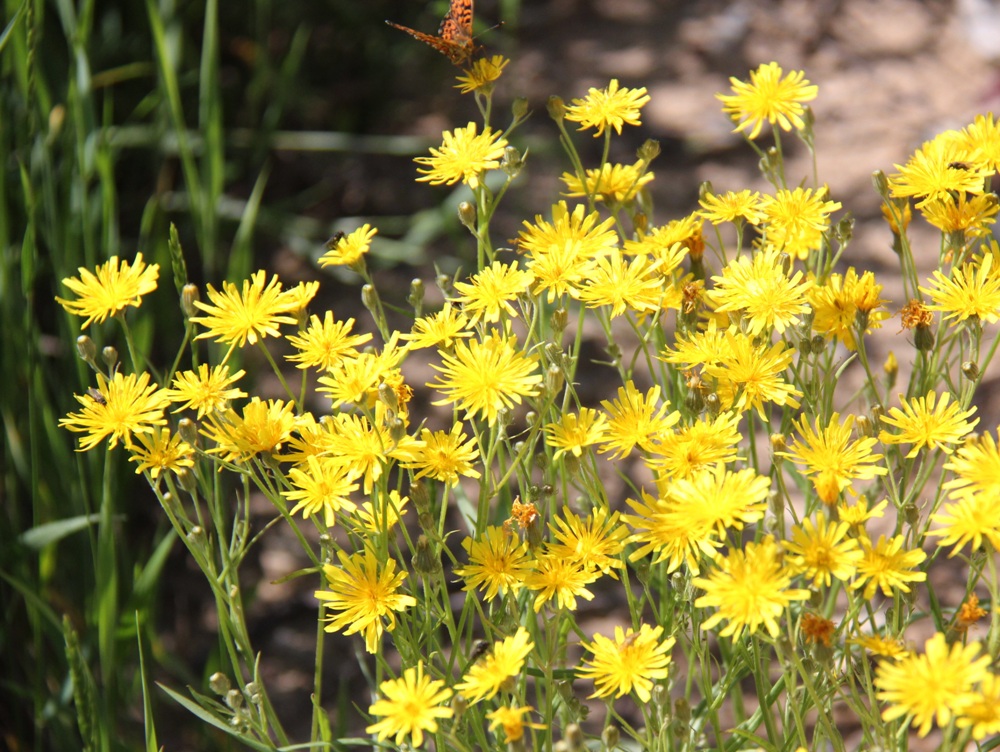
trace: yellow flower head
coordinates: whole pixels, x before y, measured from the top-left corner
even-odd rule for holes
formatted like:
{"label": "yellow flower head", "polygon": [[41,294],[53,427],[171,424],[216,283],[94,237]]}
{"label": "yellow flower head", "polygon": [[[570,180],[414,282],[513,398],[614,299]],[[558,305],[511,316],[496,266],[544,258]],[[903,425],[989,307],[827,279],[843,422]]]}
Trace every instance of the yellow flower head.
{"label": "yellow flower head", "polygon": [[716,194],[708,193],[699,200],[701,208],[700,216],[715,225],[731,222],[744,222],[757,226],[764,218],[764,213],[759,209],[760,196],[758,192],[745,189],[737,192],[729,191],[722,194]]}
{"label": "yellow flower head", "polygon": [[383,718],[365,729],[367,733],[377,733],[380,743],[394,735],[397,747],[408,741],[415,748],[422,746],[425,732],[435,734],[438,730],[438,720],[453,717],[453,708],[443,705],[452,697],[453,691],[446,687],[444,680],[432,680],[424,674],[423,662],[419,662],[417,667],[405,669],[401,678],[382,682],[379,687],[382,697],[370,706],[369,714]]}
{"label": "yellow flower head", "polygon": [[704,577],[695,578],[692,583],[706,592],[694,602],[697,608],[713,607],[718,610],[702,623],[702,630],[711,629],[725,619],[729,623],[719,632],[720,636],[738,635],[745,629],[753,635],[762,625],[773,638],[779,635],[778,621],[789,602],[809,599],[811,594],[808,590],[791,588],[792,571],[781,562],[773,537],[767,536],[758,544],[749,541],[744,550],[736,549],[718,560],[718,567]]}
{"label": "yellow flower head", "polygon": [[365,254],[370,250],[371,240],[377,233],[377,229],[366,223],[346,236],[339,232],[327,245],[327,252],[320,257],[319,264],[324,267],[338,265],[357,268]]}
{"label": "yellow flower head", "polygon": [[416,452],[416,458],[406,466],[417,469],[416,478],[428,477],[442,482],[447,486],[454,486],[458,484],[460,476],[479,478],[481,474],[473,465],[479,460],[478,441],[474,438],[467,440],[461,422],[455,422],[450,431],[432,431],[426,428],[421,431],[421,446]]}
{"label": "yellow flower head", "polygon": [[206,331],[198,335],[195,339],[212,338],[219,342],[230,344],[231,349],[238,345],[242,347],[248,342],[253,346],[259,339],[270,336],[280,337],[279,324],[296,324],[296,318],[290,314],[294,312],[296,303],[282,294],[282,285],[275,274],[268,283],[265,271],[260,270],[251,275],[251,280],[244,280],[241,289],[229,282],[225,282],[220,292],[211,285],[207,285],[207,294],[212,304],[196,301],[194,305],[204,312],[204,316],[194,317],[190,320],[204,327]]}
{"label": "yellow flower head", "polygon": [[343,358],[357,356],[358,348],[373,339],[371,333],[351,334],[355,321],[352,317],[343,321],[335,321],[333,312],[328,310],[321,321],[317,315],[310,316],[308,327],[298,335],[291,335],[287,337],[288,342],[296,349],[295,353],[285,356],[288,361],[295,362],[300,369],[314,368],[320,371],[326,371],[340,364]]}
{"label": "yellow flower head", "polygon": [[546,444],[556,450],[552,459],[557,460],[567,452],[579,458],[586,447],[601,442],[604,438],[607,425],[607,416],[591,408],[581,408],[579,413],[564,413],[558,423],[550,423],[545,426]]}
{"label": "yellow flower head", "polygon": [[819,512],[815,524],[808,518],[793,528],[791,541],[785,541],[786,560],[795,570],[812,579],[814,586],[830,586],[834,578],[846,583],[854,574],[863,554],[856,539],[847,537],[850,525],[846,522],[828,522],[824,514]]}
{"label": "yellow flower head", "polygon": [[914,445],[906,457],[914,458],[923,447],[932,450],[939,449],[949,455],[953,450],[952,444],[957,444],[979,423],[979,418],[968,420],[976,411],[974,406],[964,411],[957,402],[951,402],[950,392],[943,392],[940,396],[932,391],[925,396],[906,400],[900,394],[901,408],[893,407],[881,419],[883,423],[900,429],[899,433],[880,432],[879,440],[887,444],[898,444],[909,443]]}
{"label": "yellow flower head", "polygon": [[325,632],[343,631],[347,635],[363,633],[367,652],[376,654],[383,631],[394,631],[396,620],[396,613],[418,605],[415,597],[397,592],[408,575],[405,571],[396,572],[397,565],[394,559],[377,556],[373,550],[364,551],[349,555],[343,551],[338,552],[340,567],[327,564],[322,567],[331,589],[315,591],[315,597],[336,613],[328,617]]}
{"label": "yellow flower head", "polygon": [[671,658],[670,652],[676,641],[673,636],[662,640],[663,626],[652,627],[643,623],[638,631],[616,627],[613,640],[601,634],[595,634],[591,643],[584,642],[583,647],[594,656],[585,662],[577,675],[594,681],[595,691],[591,697],[621,697],[633,691],[640,702],[649,704],[654,681],[666,679]]}
{"label": "yellow flower head", "polygon": [[461,93],[465,94],[474,92],[486,94],[492,92],[493,85],[499,78],[510,61],[501,55],[495,55],[489,58],[484,57],[477,60],[457,78],[458,84],[455,88],[460,89]]}
{"label": "yellow flower head", "polygon": [[898,535],[891,538],[882,535],[874,547],[867,536],[860,539],[863,551],[863,555],[857,566],[857,580],[850,586],[856,590],[863,588],[863,597],[867,600],[872,598],[879,588],[886,597],[892,597],[896,589],[904,593],[910,593],[909,583],[926,581],[927,573],[915,570],[928,556],[920,549],[904,549],[905,541],[904,536]]}
{"label": "yellow flower head", "polygon": [[531,706],[515,707],[504,706],[487,714],[486,718],[490,720],[490,730],[496,730],[502,727],[505,735],[504,742],[509,745],[519,743],[523,738],[525,728],[540,729],[547,728],[544,724],[525,721],[522,716],[534,710]]}
{"label": "yellow flower head", "polygon": [[76,400],[84,407],[79,413],[69,413],[58,423],[69,431],[86,434],[80,441],[79,451],[88,451],[109,437],[109,449],[114,449],[121,440],[127,448],[133,447],[133,437],[139,434],[152,433],[155,427],[167,425],[163,413],[169,403],[167,391],[150,382],[149,373],[124,375],[120,373],[115,373],[110,381],[101,374],[97,375],[98,383],[97,394],[75,395]]}
{"label": "yellow flower head", "polygon": [[423,176],[416,179],[434,185],[452,185],[461,182],[474,189],[479,186],[485,172],[499,167],[508,141],[487,126],[481,135],[477,133],[477,124],[471,121],[466,127],[444,132],[441,148],[431,148],[429,157],[417,157],[414,161],[427,167],[417,170]]}
{"label": "yellow flower head", "polygon": [[355,474],[351,472],[350,468],[338,459],[327,457],[321,459],[311,455],[302,466],[291,469],[288,474],[291,490],[283,491],[282,495],[290,502],[298,502],[290,511],[292,515],[301,511],[305,519],[322,512],[324,527],[329,528],[335,524],[335,513],[343,511],[354,511],[355,505],[348,496],[358,488]]}
{"label": "yellow flower head", "polygon": [[139,433],[135,435],[136,442],[131,449],[130,460],[137,463],[136,474],[148,470],[151,478],[156,479],[162,471],[169,470],[178,473],[194,466],[194,449],[178,435],[165,426],[157,426],[149,433]]}
{"label": "yellow flower head", "polygon": [[256,454],[280,452],[284,442],[288,440],[296,426],[293,401],[286,403],[281,400],[264,401],[254,396],[243,408],[242,413],[236,413],[233,409],[212,413],[202,426],[201,433],[217,445],[207,452],[220,455],[227,462],[249,462]]}
{"label": "yellow flower head", "polygon": [[519,540],[518,536],[498,526],[489,526],[480,539],[466,538],[462,544],[469,557],[469,564],[455,569],[455,573],[467,581],[463,590],[486,589],[485,597],[487,601],[493,600],[497,595],[520,590],[523,584],[524,579],[531,570],[531,563],[527,543]]}
{"label": "yellow flower head", "polygon": [[245,392],[233,385],[246,374],[242,369],[230,375],[228,365],[223,364],[210,369],[208,364],[199,364],[197,371],[190,370],[177,373],[174,377],[172,388],[167,390],[167,394],[172,402],[180,404],[173,412],[180,412],[187,409],[196,409],[198,420],[213,412],[227,409],[231,401],[248,396]]}
{"label": "yellow flower head", "polygon": [[730,77],[733,95],[715,94],[723,104],[723,111],[730,115],[736,125],[735,131],[749,131],[747,137],[752,140],[757,138],[765,121],[789,131],[793,129],[802,130],[807,126],[802,116],[806,113],[802,103],[814,100],[818,93],[818,87],[809,83],[803,71],[793,71],[784,76],[781,68],[775,61],[761,65],[750,73],[749,83]]}
{"label": "yellow flower head", "polygon": [[892,662],[883,662],[878,666],[875,681],[879,699],[888,704],[882,711],[883,720],[892,721],[902,717],[912,718],[921,736],[926,736],[935,721],[939,727],[945,727],[955,715],[960,715],[976,701],[975,685],[989,675],[987,669],[991,661],[990,655],[980,656],[981,646],[977,641],[966,645],[958,643],[949,646],[943,633],[937,633],[925,643],[925,653],[909,655]]}
{"label": "yellow flower head", "polygon": [[766,195],[761,198],[760,208],[764,215],[763,226],[766,243],[790,254],[793,258],[806,259],[810,252],[819,248],[825,232],[830,226],[830,214],[842,208],[842,203],[828,200],[826,188],[819,191],[806,188],[796,188],[792,190],[779,189],[774,196]]}
{"label": "yellow flower head", "polygon": [[72,301],[58,297],[54,298],[69,313],[87,318],[81,328],[87,328],[91,322],[103,323],[109,316],[115,316],[128,307],[139,307],[143,296],[154,291],[157,287],[159,264],[154,264],[147,266],[143,260],[142,254],[138,253],[133,263],[120,260],[118,256],[112,256],[107,262],[96,269],[96,273],[82,267],[78,269],[81,276],[62,279],[63,284],[78,297]]}
{"label": "yellow flower head", "polygon": [[654,173],[646,171],[649,164],[640,160],[632,165],[605,163],[599,168],[586,170],[583,180],[571,173],[564,173],[561,179],[566,185],[568,193],[564,194],[570,197],[593,197],[595,201],[600,201],[610,206],[626,204],[634,200],[641,190],[654,179]]}
{"label": "yellow flower head", "polygon": [[928,310],[943,312],[943,317],[953,325],[969,320],[986,324],[992,324],[1000,320],[1000,269],[994,267],[998,259],[990,252],[973,262],[965,264],[953,270],[950,276],[944,274],[939,270],[933,270],[930,288],[920,287],[920,291],[929,296],[934,303],[927,306]]}
{"label": "yellow flower head", "polygon": [[951,194],[966,193],[977,195],[984,193],[984,183],[993,171],[981,162],[974,161],[972,152],[955,139],[945,133],[931,141],[925,143],[910,158],[905,165],[893,165],[900,171],[889,177],[890,195],[895,198],[920,198],[916,205],[919,209],[936,200],[946,200]]}
{"label": "yellow flower head", "polygon": [[595,138],[601,135],[609,128],[613,128],[620,136],[623,124],[640,126],[639,111],[650,100],[645,87],[634,89],[620,88],[617,79],[612,79],[607,89],[590,88],[586,97],[582,99],[574,99],[572,104],[566,107],[565,119],[581,123],[580,131],[592,128],[596,129]]}
{"label": "yellow flower head", "polygon": [[495,643],[490,651],[482,658],[471,666],[460,683],[455,686],[455,690],[464,695],[470,704],[494,697],[500,690],[506,688],[509,692],[513,687],[513,681],[522,671],[526,659],[535,646],[524,627],[518,627],[515,634]]}

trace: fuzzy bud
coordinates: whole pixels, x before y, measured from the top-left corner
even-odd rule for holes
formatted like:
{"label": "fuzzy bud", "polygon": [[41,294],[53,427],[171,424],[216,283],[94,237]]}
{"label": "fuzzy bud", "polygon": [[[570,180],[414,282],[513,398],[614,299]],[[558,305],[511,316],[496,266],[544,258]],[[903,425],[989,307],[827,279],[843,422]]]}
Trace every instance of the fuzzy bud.
{"label": "fuzzy bud", "polygon": [[88,335],[81,335],[76,339],[76,344],[78,356],[95,370],[99,370],[96,363],[97,348],[96,345]]}
{"label": "fuzzy bud", "polygon": [[430,495],[425,482],[422,480],[416,480],[411,483],[409,495],[413,502],[415,507],[420,514],[429,513],[430,509]]}
{"label": "fuzzy bud", "polygon": [[974,382],[980,377],[980,370],[977,364],[972,361],[964,361],[961,366],[961,371],[964,377],[968,380]]}
{"label": "fuzzy bud", "polygon": [[244,699],[242,694],[237,689],[229,689],[225,694],[225,702],[228,707],[234,711],[238,710],[242,707]]}
{"label": "fuzzy bud", "polygon": [[552,314],[550,321],[550,325],[553,331],[553,338],[558,339],[565,330],[568,324],[568,311],[563,307],[558,307]]}
{"label": "fuzzy bud", "polygon": [[500,167],[508,177],[513,179],[520,173],[524,166],[524,159],[516,147],[508,145],[504,151],[504,155],[501,161]]}
{"label": "fuzzy bud", "polygon": [[361,295],[361,300],[366,309],[378,319],[378,315],[380,307],[379,297],[375,287],[371,284],[366,284],[362,286]]}
{"label": "fuzzy bud", "polygon": [[200,292],[198,286],[192,283],[186,283],[181,290],[181,307],[185,317],[189,319],[197,315],[198,311],[195,303],[200,301]]}
{"label": "fuzzy bud", "polygon": [[564,383],[564,375],[562,369],[555,365],[550,365],[546,371],[545,378],[545,387],[548,394],[553,397],[557,396],[562,390]]}
{"label": "fuzzy bud", "polygon": [[432,574],[440,571],[442,569],[440,558],[430,540],[424,535],[420,535],[416,542],[416,551],[412,559],[412,564],[415,571],[422,574]]}
{"label": "fuzzy bud", "polygon": [[218,696],[224,696],[231,688],[231,684],[229,678],[224,674],[220,672],[215,672],[209,679],[209,686]]}
{"label": "fuzzy bud", "polygon": [[872,179],[874,187],[877,193],[885,200],[889,200],[889,189],[887,176],[885,174],[882,170],[875,170],[872,174]]}
{"label": "fuzzy bud", "polygon": [[553,95],[548,98],[547,103],[547,108],[549,116],[556,122],[561,122],[565,116],[565,104],[562,98]]}
{"label": "fuzzy bud", "polygon": [[605,749],[610,750],[614,749],[618,746],[620,739],[620,731],[616,725],[608,725],[602,733],[602,742]]}
{"label": "fuzzy bud", "polygon": [[101,357],[107,368],[109,373],[114,373],[118,363],[119,355],[117,349],[112,346],[105,346],[101,352]]}
{"label": "fuzzy bud", "polygon": [[570,752],[578,752],[585,748],[583,731],[579,725],[575,723],[571,723],[566,728],[564,734],[564,741],[566,742],[567,748]]}
{"label": "fuzzy bud", "polygon": [[523,97],[516,97],[513,102],[511,108],[513,119],[516,121],[521,121],[529,114],[529,104],[527,98]]}
{"label": "fuzzy bud", "polygon": [[421,315],[425,293],[425,289],[423,280],[416,278],[411,281],[409,294],[407,301],[414,310],[417,316]]}
{"label": "fuzzy bud", "polygon": [[935,337],[934,333],[929,326],[923,325],[918,325],[914,330],[914,345],[918,351],[925,352],[932,350],[935,344]]}
{"label": "fuzzy bud", "polygon": [[467,201],[462,201],[457,208],[457,214],[460,221],[468,230],[474,234],[476,233],[477,216],[477,212],[475,204]]}
{"label": "fuzzy bud", "polygon": [[656,159],[661,153],[661,146],[659,141],[652,139],[647,139],[640,147],[637,152],[638,160],[648,163]]}

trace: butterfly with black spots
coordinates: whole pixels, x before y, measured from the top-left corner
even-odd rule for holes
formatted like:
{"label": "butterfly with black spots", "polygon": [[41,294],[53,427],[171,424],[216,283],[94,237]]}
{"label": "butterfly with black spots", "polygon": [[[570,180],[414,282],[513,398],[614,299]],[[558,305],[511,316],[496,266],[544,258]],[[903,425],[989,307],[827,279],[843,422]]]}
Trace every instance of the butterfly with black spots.
{"label": "butterfly with black spots", "polygon": [[440,26],[437,36],[428,34],[388,21],[386,23],[409,34],[415,38],[429,45],[448,57],[454,65],[463,66],[472,56],[476,49],[472,33],[474,0],[451,0],[450,7]]}

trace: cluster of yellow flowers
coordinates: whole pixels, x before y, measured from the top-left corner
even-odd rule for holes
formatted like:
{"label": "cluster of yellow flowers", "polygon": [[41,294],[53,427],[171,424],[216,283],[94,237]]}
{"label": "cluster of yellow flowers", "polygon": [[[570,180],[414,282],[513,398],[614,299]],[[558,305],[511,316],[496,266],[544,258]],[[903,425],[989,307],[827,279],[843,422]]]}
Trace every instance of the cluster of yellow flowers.
{"label": "cluster of yellow flowers", "polygon": [[[695,212],[657,227],[649,224],[647,191],[657,147],[644,144],[634,165],[607,162],[609,140],[638,123],[648,92],[612,83],[568,104],[553,98],[548,106],[573,163],[563,200],[524,224],[513,252],[491,244],[489,221],[524,161],[509,139],[526,114],[519,104],[506,132],[490,127],[492,96],[507,61],[498,56],[473,62],[458,87],[474,95],[485,120],[445,133],[440,147],[417,159],[422,182],[465,186],[473,195],[461,214],[476,243],[478,265],[469,277],[441,282],[444,304],[425,314],[419,284],[411,298],[415,316],[410,332],[390,331],[364,261],[377,233],[369,224],[331,241],[319,265],[346,265],[361,275],[380,343],[352,320],[306,313],[316,285],[287,288],[261,270],[241,284],[207,289],[208,304],[186,287],[187,325],[225,354],[158,380],[149,371],[102,373],[83,338],[80,350],[98,372],[96,386],[61,423],[82,435],[80,450],[122,443],[160,496],[185,491],[194,507],[211,487],[211,468],[228,468],[250,478],[293,526],[298,512],[326,537],[316,570],[325,576],[326,630],[361,634],[382,678],[368,733],[418,747],[432,734],[439,748],[487,747],[485,724],[507,743],[549,748],[560,733],[569,748],[586,714],[571,683],[588,679],[609,708],[603,742],[610,748],[622,729],[645,749],[692,749],[709,739],[731,751],[766,735],[772,749],[844,749],[833,708],[846,705],[857,713],[868,748],[891,748],[910,722],[922,736],[936,726],[953,750],[1000,733],[1000,621],[994,608],[985,642],[968,639],[968,629],[986,615],[975,592],[999,596],[995,554],[1000,545],[1000,451],[992,434],[977,436],[973,397],[1000,339],[986,328],[1000,320],[1000,246],[989,237],[999,204],[988,188],[1000,164],[1000,126],[989,114],[923,145],[893,176],[875,176],[909,300],[898,302],[913,368],[907,392],[895,398],[896,355],[880,370],[869,363],[865,340],[893,315],[872,271],[837,267],[851,234],[826,186],[788,187],[780,137],[783,130],[813,141],[809,102],[818,94],[802,73],[764,64],[718,99],[752,146],[770,123],[776,148],[760,153],[774,192],[704,190]],[[76,297],[59,302],[90,324],[124,316],[155,288],[159,269],[138,256],[132,264],[115,259],[64,283]],[[289,399],[248,399],[229,363],[234,350],[280,338],[292,349],[284,357],[302,373],[297,394],[273,359]],[[593,377],[579,355],[586,320],[606,335],[607,361],[621,380],[598,404],[583,404],[577,386]],[[943,233],[939,269],[919,280],[907,238],[911,203]],[[584,635],[577,620],[599,581],[624,604],[614,635]],[[917,586],[946,548],[969,564],[961,600]],[[596,168],[584,168],[566,122],[605,139],[605,157]],[[864,370],[864,383],[843,415],[835,409],[837,379],[852,365]],[[417,415],[416,389],[452,413],[444,429],[433,430],[435,415]],[[760,707],[719,709],[753,675]],[[302,407],[310,386],[329,400],[329,414],[319,418]],[[922,652],[907,647],[906,632],[913,624],[932,627]],[[430,363],[437,375],[419,385],[407,380],[408,363]],[[642,726],[615,711],[614,698],[637,699]],[[448,592],[454,577],[472,596],[456,607]],[[616,474],[628,485],[621,499],[608,494]],[[390,636],[404,668],[385,658]],[[864,651],[878,657],[874,677]],[[189,416],[168,422],[166,409]],[[868,709],[881,700],[881,720]]]}

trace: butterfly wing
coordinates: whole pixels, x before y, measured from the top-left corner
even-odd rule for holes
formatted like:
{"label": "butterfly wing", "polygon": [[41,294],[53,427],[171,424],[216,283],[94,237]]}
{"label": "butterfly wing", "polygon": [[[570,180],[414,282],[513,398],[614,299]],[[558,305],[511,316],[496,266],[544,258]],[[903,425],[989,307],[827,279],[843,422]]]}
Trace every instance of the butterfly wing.
{"label": "butterfly wing", "polygon": [[438,36],[431,35],[388,21],[389,25],[401,30],[432,47],[448,57],[455,65],[464,65],[476,50],[472,35],[473,7],[474,0],[451,0],[450,8],[441,24]]}

